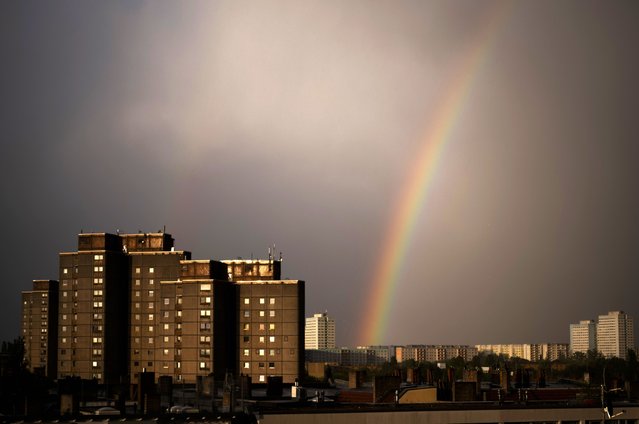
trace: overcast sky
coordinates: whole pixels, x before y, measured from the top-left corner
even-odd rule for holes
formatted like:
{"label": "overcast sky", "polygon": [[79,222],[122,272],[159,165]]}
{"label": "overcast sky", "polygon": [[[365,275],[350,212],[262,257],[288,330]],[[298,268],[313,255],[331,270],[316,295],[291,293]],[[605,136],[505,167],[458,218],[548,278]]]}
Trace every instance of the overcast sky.
{"label": "overcast sky", "polygon": [[326,310],[336,319],[338,345],[363,344],[359,323],[374,317],[364,303],[387,229],[421,143],[459,67],[495,12],[507,8],[441,157],[404,263],[385,344],[445,344],[569,342],[568,324],[614,310],[625,310],[639,320],[639,54],[639,2],[534,1],[503,4],[483,1],[322,1],[134,2],[0,2],[0,160],[2,207],[0,340],[19,335],[20,291],[30,289],[32,279],[57,279],[57,252],[75,250],[79,231],[156,231],[166,225],[178,248],[193,251],[193,258],[265,257],[271,244],[284,253],[283,276],[306,280],[306,315]]}

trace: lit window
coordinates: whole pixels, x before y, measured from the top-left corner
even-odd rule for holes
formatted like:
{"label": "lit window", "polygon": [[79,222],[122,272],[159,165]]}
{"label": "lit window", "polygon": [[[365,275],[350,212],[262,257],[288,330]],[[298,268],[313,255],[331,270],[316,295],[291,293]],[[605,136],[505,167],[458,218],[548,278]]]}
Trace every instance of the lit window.
{"label": "lit window", "polygon": [[154,303],[152,302],[148,302],[148,309],[153,309],[154,307]]}
{"label": "lit window", "polygon": [[269,342],[275,342],[275,336],[270,336],[269,338]]}
{"label": "lit window", "polygon": [[200,286],[200,290],[203,291],[207,291],[211,290],[211,284],[201,284]]}
{"label": "lit window", "polygon": [[104,305],[103,304],[100,300],[99,302],[93,302],[93,307],[96,308],[100,308]]}
{"label": "lit window", "polygon": [[211,315],[211,310],[200,310],[200,316],[203,317],[210,317]]}
{"label": "lit window", "polygon": [[259,356],[265,356],[265,350],[263,349],[259,349]]}
{"label": "lit window", "polygon": [[98,367],[98,363],[97,361],[93,361],[92,364],[93,367],[96,368]]}
{"label": "lit window", "polygon": [[249,318],[250,316],[250,311],[246,310],[245,310],[243,315],[244,315],[245,318]]}
{"label": "lit window", "polygon": [[165,298],[163,299],[164,305],[168,305],[170,304],[170,300],[169,298]]}
{"label": "lit window", "polygon": [[151,337],[149,337],[148,340],[148,344],[153,344],[153,340],[155,340]]}
{"label": "lit window", "polygon": [[66,326],[62,326],[62,332],[66,332],[67,331],[67,327]]}
{"label": "lit window", "polygon": [[93,337],[93,343],[100,343],[102,342],[102,338],[100,337]]}
{"label": "lit window", "polygon": [[149,273],[154,273],[154,268],[152,267],[149,268]]}
{"label": "lit window", "polygon": [[246,331],[248,331],[250,329],[250,325],[247,323],[246,322],[243,326],[243,330]]}
{"label": "lit window", "polygon": [[271,317],[275,317],[275,310],[270,310],[269,312],[269,316]]}
{"label": "lit window", "polygon": [[259,382],[265,382],[265,377],[264,375],[260,375],[259,378]]}
{"label": "lit window", "polygon": [[135,292],[135,297],[140,297],[141,293],[141,291],[137,290]]}
{"label": "lit window", "polygon": [[168,336],[164,336],[163,342],[164,341],[166,343],[170,342],[169,341],[169,337]]}
{"label": "lit window", "polygon": [[[135,269],[135,273],[138,274],[142,271],[141,270],[139,267]],[[137,280],[138,282],[140,281],[138,280]]]}
{"label": "lit window", "polygon": [[149,280],[149,285],[154,285],[154,280],[152,279]]}
{"label": "lit window", "polygon": [[246,305],[250,304],[250,299],[248,298],[244,298],[244,304],[248,304]]}
{"label": "lit window", "polygon": [[265,311],[264,310],[260,310],[259,312],[259,316],[262,317],[266,316],[265,315]]}
{"label": "lit window", "polygon": [[176,311],[176,313],[177,317],[181,317],[182,316],[182,312],[183,311],[180,310]]}
{"label": "lit window", "polygon": [[63,297],[67,297],[67,291],[63,291]]}
{"label": "lit window", "polygon": [[94,284],[102,284],[103,280],[102,278],[94,278]]}
{"label": "lit window", "polygon": [[154,319],[154,314],[148,314],[148,319],[149,321],[153,321]]}
{"label": "lit window", "polygon": [[140,332],[140,326],[134,326],[134,331],[136,332]]}
{"label": "lit window", "polygon": [[269,351],[269,355],[272,356],[276,355],[275,354],[275,349],[270,349]]}
{"label": "lit window", "polygon": [[68,269],[66,268],[63,269],[63,274],[68,274]]}
{"label": "lit window", "polygon": [[164,326],[164,330],[169,330],[169,324],[165,323]]}
{"label": "lit window", "polygon": [[262,343],[266,342],[265,341],[265,337],[264,336],[260,336],[259,338],[259,342]]}
{"label": "lit window", "polygon": [[103,272],[103,267],[101,266],[95,266],[94,268],[94,272]]}
{"label": "lit window", "polygon": [[260,304],[265,304],[265,298],[260,298],[259,301]]}
{"label": "lit window", "polygon": [[269,326],[269,330],[275,330],[275,325],[274,323],[270,323]]}
{"label": "lit window", "polygon": [[169,350],[168,349],[164,349],[163,352],[164,355],[168,355],[169,354]]}
{"label": "lit window", "polygon": [[201,298],[200,299],[200,303],[203,304],[210,304],[211,302],[211,297],[203,297]]}
{"label": "lit window", "polygon": [[[141,282],[140,279],[136,279],[135,282],[135,286],[140,286]],[[139,268],[138,269],[139,271]]]}
{"label": "lit window", "polygon": [[275,304],[275,298],[270,298],[269,301],[270,304],[273,305]]}
{"label": "lit window", "polygon": [[101,296],[103,293],[103,291],[101,290],[94,290],[93,293],[94,296]]}
{"label": "lit window", "polygon": [[94,260],[99,261],[99,260],[103,260],[103,255],[94,255]]}
{"label": "lit window", "polygon": [[155,296],[154,295],[154,291],[153,290],[149,290],[148,292],[148,296],[151,297]]}
{"label": "lit window", "polygon": [[250,363],[248,362],[244,362],[244,367],[245,369],[249,369],[250,367]]}
{"label": "lit window", "polygon": [[259,330],[265,330],[265,324],[261,323],[260,325],[259,323]]}
{"label": "lit window", "polygon": [[154,327],[153,326],[149,326],[148,329],[149,332],[153,332]]}
{"label": "lit window", "polygon": [[250,356],[250,352],[249,349],[244,349],[243,351],[243,355],[246,356]]}
{"label": "lit window", "polygon": [[135,303],[135,308],[139,309],[140,307],[140,303],[138,302]]}
{"label": "lit window", "polygon": [[164,311],[163,313],[163,317],[165,318],[169,318],[169,311]]}

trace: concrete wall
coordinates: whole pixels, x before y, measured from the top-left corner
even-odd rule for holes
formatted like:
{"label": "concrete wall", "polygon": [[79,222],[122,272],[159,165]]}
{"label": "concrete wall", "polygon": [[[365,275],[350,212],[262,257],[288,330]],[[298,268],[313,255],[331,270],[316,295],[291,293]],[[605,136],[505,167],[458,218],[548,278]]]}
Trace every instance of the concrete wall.
{"label": "concrete wall", "polygon": [[[276,423],[281,424],[321,424],[325,423],[340,424],[408,424],[487,423],[546,422],[559,423],[565,421],[575,421],[585,424],[589,422],[600,422],[603,414],[599,408],[551,408],[547,409],[519,409],[425,411],[409,411],[330,413],[265,415],[258,421],[262,424]],[[629,407],[620,419],[633,420],[639,419],[639,407]]]}

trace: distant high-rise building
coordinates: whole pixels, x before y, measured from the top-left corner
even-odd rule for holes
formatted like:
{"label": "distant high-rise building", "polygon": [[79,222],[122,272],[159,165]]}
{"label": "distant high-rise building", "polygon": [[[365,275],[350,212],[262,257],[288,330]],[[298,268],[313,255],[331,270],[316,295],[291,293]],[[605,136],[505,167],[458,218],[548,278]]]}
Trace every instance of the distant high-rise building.
{"label": "distant high-rise building", "polygon": [[22,335],[24,342],[26,367],[33,372],[42,374],[52,378],[57,378],[57,352],[58,290],[58,281],[50,280],[34,280],[32,291],[22,291]]}
{"label": "distant high-rise building", "polygon": [[306,317],[305,332],[305,349],[330,349],[335,348],[335,321],[325,313],[319,313],[307,318]]}
{"label": "distant high-rise building", "polygon": [[628,350],[635,348],[634,343],[634,330],[632,318],[622,311],[613,311],[605,315],[599,315],[596,327],[596,342],[597,350],[605,356],[626,359]]}
{"label": "distant high-rise building", "polygon": [[576,324],[570,324],[570,350],[572,354],[579,352],[586,353],[589,351],[594,351],[596,348],[596,323],[592,320],[583,320]]}

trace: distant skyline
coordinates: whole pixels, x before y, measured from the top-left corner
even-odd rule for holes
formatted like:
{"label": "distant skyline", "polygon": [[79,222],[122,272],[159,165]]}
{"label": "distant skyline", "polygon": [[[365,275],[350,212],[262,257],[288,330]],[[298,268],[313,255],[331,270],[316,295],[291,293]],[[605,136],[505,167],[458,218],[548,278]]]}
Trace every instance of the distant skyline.
{"label": "distant skyline", "polygon": [[[57,279],[57,252],[75,250],[79,231],[135,232],[165,229],[176,238],[176,248],[193,251],[193,258],[266,257],[269,245],[284,253],[283,277],[306,280],[306,314],[328,310],[337,322],[337,346],[368,343],[364,328],[386,310],[382,344],[466,344],[568,342],[570,324],[618,309],[638,318],[639,244],[639,120],[639,57],[637,52],[639,4],[631,1],[603,2],[324,1],[114,2],[109,3],[10,1],[0,3],[0,109],[2,221],[0,339],[9,340],[19,335],[20,291],[30,289],[32,279]],[[498,26],[463,98],[412,221],[390,294],[369,302],[382,262],[390,258],[388,235],[429,134],[434,131],[447,94],[496,11],[502,11]]]}

